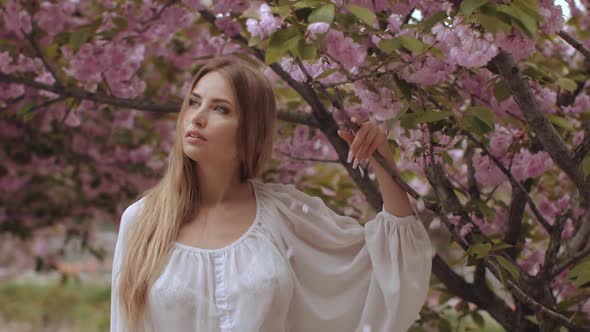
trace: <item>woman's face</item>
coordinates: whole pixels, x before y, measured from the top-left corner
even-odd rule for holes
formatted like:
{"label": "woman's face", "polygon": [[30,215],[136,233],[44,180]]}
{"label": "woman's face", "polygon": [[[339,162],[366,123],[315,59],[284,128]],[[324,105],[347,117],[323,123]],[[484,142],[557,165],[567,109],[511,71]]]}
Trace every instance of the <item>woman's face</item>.
{"label": "woman's face", "polygon": [[[236,138],[239,121],[238,106],[232,88],[224,77],[218,72],[213,71],[206,74],[199,80],[191,93],[188,108],[185,112],[183,120],[183,140],[182,144],[184,153],[191,159],[203,165],[219,165],[223,167],[233,167],[238,161],[237,155]],[[205,140],[196,139],[190,136],[192,132],[205,138]]]}

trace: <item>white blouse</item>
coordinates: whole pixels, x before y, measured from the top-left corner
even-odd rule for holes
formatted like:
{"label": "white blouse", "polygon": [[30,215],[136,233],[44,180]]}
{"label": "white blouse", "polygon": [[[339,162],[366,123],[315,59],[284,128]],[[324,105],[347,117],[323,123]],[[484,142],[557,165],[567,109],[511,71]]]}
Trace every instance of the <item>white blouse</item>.
{"label": "white blouse", "polygon": [[[244,332],[265,331],[271,332],[336,331],[406,331],[416,319],[428,292],[433,249],[426,231],[417,216],[396,217],[383,209],[363,227],[353,218],[339,215],[325,205],[321,198],[311,196],[290,185],[263,182],[253,178],[257,209],[254,223],[237,241],[221,249],[201,249],[174,242],[171,247],[165,268],[150,290],[146,312],[147,326],[154,331]],[[118,274],[125,246],[124,235],[141,205],[141,199],[127,208],[123,214],[113,260],[111,306],[111,332],[124,331],[122,309],[116,300]]]}

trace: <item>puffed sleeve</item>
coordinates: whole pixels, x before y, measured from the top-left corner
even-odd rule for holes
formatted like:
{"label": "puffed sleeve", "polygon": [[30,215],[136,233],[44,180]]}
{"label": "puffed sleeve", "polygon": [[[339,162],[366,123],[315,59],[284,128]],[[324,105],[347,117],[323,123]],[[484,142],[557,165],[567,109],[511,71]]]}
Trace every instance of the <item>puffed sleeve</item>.
{"label": "puffed sleeve", "polygon": [[416,319],[427,295],[431,270],[431,260],[434,253],[428,234],[416,214],[398,218],[384,209],[363,227],[353,218],[340,215],[327,207],[321,198],[311,196],[297,189],[292,185],[268,184],[269,202],[274,208],[274,218],[271,222],[279,235],[282,248],[286,251],[295,285],[287,322],[293,332],[312,331],[377,331],[400,332],[406,331]]}
{"label": "puffed sleeve", "polygon": [[113,257],[112,271],[111,296],[111,311],[110,332],[121,332],[125,331],[123,321],[124,318],[121,306],[118,300],[118,279],[122,260],[125,249],[125,236],[130,226],[134,220],[142,201],[141,199],[131,205],[124,211],[122,215],[118,234]]}

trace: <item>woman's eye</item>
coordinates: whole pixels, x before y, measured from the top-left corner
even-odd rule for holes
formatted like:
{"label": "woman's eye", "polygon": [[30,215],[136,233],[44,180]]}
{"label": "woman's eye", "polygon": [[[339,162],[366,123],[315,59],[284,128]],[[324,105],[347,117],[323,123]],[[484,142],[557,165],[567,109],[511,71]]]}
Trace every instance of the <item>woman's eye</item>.
{"label": "woman's eye", "polygon": [[224,111],[221,113],[226,113],[230,112],[225,108],[220,106],[215,107],[216,110],[220,110]]}
{"label": "woman's eye", "polygon": [[193,106],[199,103],[198,101],[194,100],[190,100],[189,103],[190,106]]}

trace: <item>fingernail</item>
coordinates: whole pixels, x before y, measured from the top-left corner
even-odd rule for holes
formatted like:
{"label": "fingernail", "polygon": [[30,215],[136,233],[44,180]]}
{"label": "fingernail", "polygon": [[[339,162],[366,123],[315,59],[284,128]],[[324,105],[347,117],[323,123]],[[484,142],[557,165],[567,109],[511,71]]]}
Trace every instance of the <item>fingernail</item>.
{"label": "fingernail", "polygon": [[351,150],[349,150],[348,158],[347,159],[347,163],[350,163],[352,160],[353,155]]}
{"label": "fingernail", "polygon": [[362,178],[364,178],[365,174],[363,168],[361,167],[359,167],[359,171],[361,175]]}
{"label": "fingernail", "polygon": [[354,158],[353,169],[357,169],[356,168],[358,164],[358,158]]}

